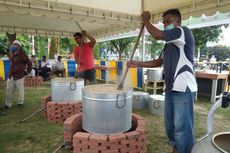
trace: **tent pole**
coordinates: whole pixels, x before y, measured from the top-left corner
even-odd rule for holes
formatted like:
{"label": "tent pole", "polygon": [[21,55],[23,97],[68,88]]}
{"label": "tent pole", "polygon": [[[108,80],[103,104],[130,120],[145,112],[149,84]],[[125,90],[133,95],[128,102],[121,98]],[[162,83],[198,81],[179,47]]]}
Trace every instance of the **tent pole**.
{"label": "tent pole", "polygon": [[[145,27],[143,30],[141,44],[142,42],[142,50],[141,48],[142,54],[142,61],[145,61]],[[144,81],[144,72],[142,67],[142,87],[143,89]],[[142,0],[141,3],[141,7],[142,11],[141,9],[142,13],[145,9],[144,8],[144,0]]]}

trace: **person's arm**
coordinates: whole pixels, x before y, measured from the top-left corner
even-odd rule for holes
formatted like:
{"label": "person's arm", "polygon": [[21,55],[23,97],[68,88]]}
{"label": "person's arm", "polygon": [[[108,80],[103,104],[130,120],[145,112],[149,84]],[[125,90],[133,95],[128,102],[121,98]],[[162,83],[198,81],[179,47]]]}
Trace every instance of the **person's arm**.
{"label": "person's arm", "polygon": [[127,65],[130,67],[145,67],[149,68],[158,67],[162,66],[163,62],[163,60],[162,59],[159,59],[155,60],[142,62],[132,61],[128,61]]}
{"label": "person's arm", "polygon": [[79,55],[77,51],[77,46],[74,50],[74,57],[76,64],[79,64],[80,60],[79,59]]}
{"label": "person's arm", "polygon": [[84,29],[82,32],[82,34],[90,40],[90,43],[91,47],[95,47],[94,46],[96,42],[95,38],[94,38],[88,34]]}
{"label": "person's arm", "polygon": [[146,12],[143,12],[141,16],[142,18],[143,23],[146,27],[151,36],[157,40],[163,40],[164,38],[163,31],[162,31],[158,29],[154,26],[152,25],[150,21],[151,17],[151,15],[149,11],[144,11]]}

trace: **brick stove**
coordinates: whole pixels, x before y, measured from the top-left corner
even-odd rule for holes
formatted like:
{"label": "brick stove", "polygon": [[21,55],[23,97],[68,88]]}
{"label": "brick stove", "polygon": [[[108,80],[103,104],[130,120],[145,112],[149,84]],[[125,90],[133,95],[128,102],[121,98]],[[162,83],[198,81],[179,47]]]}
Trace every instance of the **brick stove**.
{"label": "brick stove", "polygon": [[24,85],[27,87],[40,86],[42,85],[43,81],[42,77],[38,76],[36,77],[25,77],[24,81]]}
{"label": "brick stove", "polygon": [[110,135],[96,134],[87,132],[82,129],[82,113],[78,114],[76,114],[66,119],[64,123],[64,140],[66,144],[69,144],[73,146],[73,153],[146,153],[147,151],[147,135],[146,122],[144,118],[139,115],[133,113],[132,116],[132,128],[128,131],[123,133]]}
{"label": "brick stove", "polygon": [[82,103],[81,101],[75,102],[55,102],[51,101],[51,96],[49,95],[47,96],[43,96],[41,100],[42,108],[45,108],[45,112],[44,110],[43,115],[47,117],[49,122],[54,123],[62,123],[69,117],[75,114],[83,112],[82,111]]}
{"label": "brick stove", "polygon": [[87,132],[82,129],[82,103],[80,102],[71,103],[63,102],[52,102],[50,95],[41,98],[42,107],[46,109],[42,114],[47,117],[49,122],[56,123],[64,123],[64,140],[65,144],[69,144],[73,146],[73,153],[147,153],[147,133],[146,120],[139,115],[132,113],[132,128],[128,131],[123,133],[107,135],[91,133]]}

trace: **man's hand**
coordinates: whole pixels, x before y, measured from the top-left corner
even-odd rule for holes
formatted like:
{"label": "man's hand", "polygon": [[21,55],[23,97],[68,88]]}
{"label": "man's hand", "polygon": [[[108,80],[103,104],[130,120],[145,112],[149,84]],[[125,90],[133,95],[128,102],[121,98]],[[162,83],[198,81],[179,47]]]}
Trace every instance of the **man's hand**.
{"label": "man's hand", "polygon": [[148,21],[151,19],[151,15],[149,11],[144,11],[141,16],[142,18],[142,20],[143,22]]}
{"label": "man's hand", "polygon": [[94,38],[91,36],[89,36],[91,35],[84,30],[81,31],[81,32],[83,36],[89,39],[90,41],[91,46],[94,47],[94,46],[96,42],[95,38]]}
{"label": "man's hand", "polygon": [[139,66],[137,65],[139,65],[137,61],[128,61],[127,63],[127,67],[135,68]]}

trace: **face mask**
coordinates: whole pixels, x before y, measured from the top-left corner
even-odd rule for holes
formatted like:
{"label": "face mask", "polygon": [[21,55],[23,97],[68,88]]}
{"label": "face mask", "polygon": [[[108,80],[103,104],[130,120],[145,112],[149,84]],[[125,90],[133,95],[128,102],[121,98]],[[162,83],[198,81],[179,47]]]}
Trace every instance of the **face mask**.
{"label": "face mask", "polygon": [[170,30],[174,28],[174,23],[171,24],[165,27],[165,30]]}
{"label": "face mask", "polygon": [[16,52],[18,49],[16,47],[12,46],[11,47],[11,51]]}

